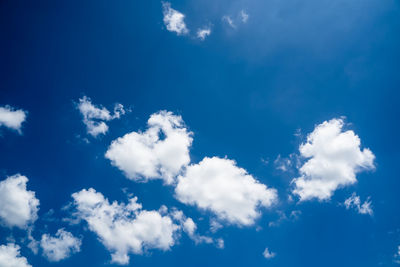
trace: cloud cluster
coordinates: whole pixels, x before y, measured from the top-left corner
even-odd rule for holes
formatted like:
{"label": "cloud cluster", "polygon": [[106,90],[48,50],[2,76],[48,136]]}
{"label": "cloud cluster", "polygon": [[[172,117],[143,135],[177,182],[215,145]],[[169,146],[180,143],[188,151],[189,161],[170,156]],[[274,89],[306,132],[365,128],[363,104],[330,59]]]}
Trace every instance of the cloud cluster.
{"label": "cloud cluster", "polygon": [[0,127],[3,126],[15,130],[20,133],[21,133],[21,131],[22,123],[26,120],[27,112],[23,110],[19,109],[17,110],[9,106],[4,106],[6,107],[0,107]]}
{"label": "cloud cluster", "polygon": [[183,35],[188,33],[189,32],[184,21],[185,15],[178,11],[172,8],[171,9],[171,4],[168,2],[163,2],[162,6],[163,10],[163,20],[166,27],[168,31],[174,32],[178,35]]}
{"label": "cloud cluster", "polygon": [[150,179],[163,179],[165,183],[170,184],[173,182],[175,176],[178,175],[182,168],[190,162],[189,149],[192,143],[192,133],[185,127],[181,116],[174,115],[170,112],[162,111],[151,115],[147,123],[149,128],[144,132],[131,132],[113,141],[104,156],[109,159],[114,166],[123,171],[127,178],[137,181],[147,181]]}
{"label": "cloud cluster", "polygon": [[345,200],[344,204],[347,210],[348,209],[352,208],[356,209],[359,214],[367,214],[371,216],[373,215],[372,204],[372,203],[369,199],[369,198],[363,203],[361,205],[361,201],[359,196],[354,193],[351,196]]}
{"label": "cloud cluster", "polygon": [[91,188],[87,190],[84,189],[72,195],[76,209],[75,216],[82,220],[86,221],[90,230],[97,234],[100,240],[107,249],[111,252],[112,262],[120,264],[129,264],[129,253],[142,254],[144,250],[153,249],[167,250],[175,244],[175,238],[176,232],[179,228],[168,215],[163,215],[158,211],[151,211],[143,210],[141,204],[137,203],[137,197],[130,198],[128,204],[113,202],[111,203],[100,193]]}
{"label": "cloud cluster", "polygon": [[343,119],[332,119],[321,124],[315,127],[314,131],[308,135],[306,143],[300,145],[300,155],[305,159],[309,159],[299,168],[300,177],[293,179],[292,183],[294,183],[295,187],[293,193],[299,196],[301,201],[316,198],[323,201],[329,199],[337,188],[357,183],[356,174],[364,170],[369,170],[374,168],[374,155],[368,148],[360,149],[360,138],[351,130],[343,131],[344,122]]}
{"label": "cloud cluster", "polygon": [[[184,20],[185,16],[184,14],[172,8],[170,3],[168,2],[163,2],[162,5],[163,14],[163,18],[164,26],[165,24],[167,30],[171,32],[175,32],[178,35],[185,35],[189,33],[189,29],[188,29]],[[202,27],[204,28],[199,28],[196,33],[196,37],[202,41],[204,41],[206,37],[210,35],[211,33],[211,28],[209,27]]]}
{"label": "cloud cluster", "polygon": [[27,186],[28,178],[19,174],[11,176],[4,180],[0,182],[0,221],[4,224],[9,227],[13,227],[26,228],[30,224],[34,222],[37,218],[37,214],[39,205],[39,200],[35,196],[35,192],[27,190]]}
{"label": "cloud cluster", "polygon": [[202,209],[212,211],[220,221],[238,225],[252,225],[259,216],[261,207],[270,207],[277,199],[276,189],[271,189],[260,183],[243,169],[237,166],[235,161],[216,157],[210,158],[206,157],[200,163],[189,165],[190,161],[189,150],[192,143],[192,133],[184,125],[182,118],[166,111],[161,111],[151,115],[148,121],[148,129],[144,132],[132,132],[113,141],[105,155],[106,158],[110,159],[112,164],[124,172],[127,178],[137,181],[147,181],[151,179],[163,179],[166,184],[175,186],[175,195],[178,200],[186,204],[195,205]]}
{"label": "cloud cluster", "polygon": [[27,259],[20,254],[20,247],[17,245],[10,243],[6,245],[0,245],[0,266],[5,267],[33,267],[28,263]]}
{"label": "cloud cluster", "polygon": [[59,229],[53,237],[48,234],[43,234],[40,243],[40,245],[43,251],[43,255],[51,262],[57,262],[61,260],[65,259],[71,256],[71,255],[80,251],[81,239],[73,236],[70,232],[68,232],[63,229]]}
{"label": "cloud cluster", "polygon": [[177,199],[186,204],[195,205],[202,209],[211,211],[216,215],[219,220],[242,226],[252,225],[260,215],[259,207],[270,207],[277,199],[277,193],[275,189],[271,189],[260,183],[249,174],[242,168],[236,166],[236,162],[232,160],[215,157],[210,158],[206,157],[199,163],[188,166],[186,172],[182,175],[178,177],[178,182],[175,191]]}
{"label": "cloud cluster", "polygon": [[122,104],[116,104],[114,108],[113,115],[109,110],[104,107],[94,105],[89,97],[84,96],[84,97],[79,99],[77,106],[83,118],[83,122],[86,126],[87,130],[87,133],[94,137],[96,137],[101,134],[106,134],[109,128],[105,122],[111,120],[118,119],[126,113],[126,112]]}

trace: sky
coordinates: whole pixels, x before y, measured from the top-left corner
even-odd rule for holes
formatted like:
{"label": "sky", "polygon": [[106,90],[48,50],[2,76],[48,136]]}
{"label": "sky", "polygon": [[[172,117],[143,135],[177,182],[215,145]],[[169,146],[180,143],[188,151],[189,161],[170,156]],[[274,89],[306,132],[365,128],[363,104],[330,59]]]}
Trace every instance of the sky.
{"label": "sky", "polygon": [[253,0],[189,1],[0,1],[0,267],[55,266],[223,266],[400,266],[400,164],[398,125],[400,92],[400,2],[396,0],[315,0],[259,1]]}

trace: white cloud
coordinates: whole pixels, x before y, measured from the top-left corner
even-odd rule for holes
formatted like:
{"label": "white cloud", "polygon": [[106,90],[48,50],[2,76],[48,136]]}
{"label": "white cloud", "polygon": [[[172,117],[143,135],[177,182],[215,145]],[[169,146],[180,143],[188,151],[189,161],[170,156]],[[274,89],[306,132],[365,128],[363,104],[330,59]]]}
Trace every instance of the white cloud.
{"label": "white cloud", "polygon": [[347,210],[348,209],[352,208],[356,209],[359,214],[367,214],[371,216],[373,215],[372,204],[372,203],[369,199],[369,197],[362,205],[361,202],[360,197],[355,194],[357,193],[353,193],[349,198],[345,200],[344,204]]}
{"label": "white cloud", "polygon": [[248,21],[249,17],[248,13],[245,12],[247,11],[241,10],[240,12],[240,16],[243,23],[246,23]]}
{"label": "white cloud", "polygon": [[236,26],[233,21],[233,19],[229,16],[223,16],[222,19],[224,21],[231,27],[234,28],[236,28]]}
{"label": "white cloud", "polygon": [[47,234],[43,234],[40,243],[40,245],[43,251],[43,255],[50,261],[55,262],[65,259],[71,256],[71,255],[80,251],[81,239],[73,236],[70,232],[68,232],[63,229],[59,229],[56,233],[54,237]]}
{"label": "white cloud", "polygon": [[295,185],[293,193],[299,195],[301,201],[317,198],[320,200],[325,200],[330,199],[336,189],[353,184],[357,182],[356,173],[374,168],[374,155],[367,147],[360,151],[360,138],[351,130],[343,131],[344,121],[341,119],[333,119],[324,122],[316,127],[313,132],[308,135],[306,143],[300,145],[300,153],[303,158],[308,159],[299,170],[301,176],[292,180]]}
{"label": "white cloud", "polygon": [[266,259],[270,259],[275,257],[276,255],[276,253],[272,252],[269,251],[268,247],[264,250],[263,255]]}
{"label": "white cloud", "polygon": [[182,211],[177,210],[173,209],[171,213],[171,217],[179,223],[183,231],[197,244],[206,243],[206,244],[210,244],[214,243],[218,246],[217,240],[214,241],[211,237],[201,235],[197,233],[197,226],[193,219],[184,215]]}
{"label": "white cloud", "polygon": [[270,207],[277,199],[277,193],[275,189],[271,189],[256,180],[243,169],[236,166],[236,162],[232,160],[215,157],[211,158],[205,157],[199,164],[195,164],[188,166],[185,174],[178,177],[178,183],[175,189],[177,199],[184,203],[192,205],[197,205],[199,208],[212,211],[218,218],[219,220],[238,225],[252,225],[260,215],[259,209],[261,206],[266,207]]}
{"label": "white cloud", "polygon": [[34,222],[37,218],[38,207],[39,205],[39,200],[35,197],[35,193],[32,191],[27,191],[27,186],[28,178],[19,174],[11,176],[4,180],[0,182],[0,221],[9,227],[15,226],[21,228],[26,228],[29,224]]}
{"label": "white cloud", "polygon": [[205,40],[205,38],[211,34],[211,30],[208,26],[207,28],[198,29],[197,33],[197,37],[201,40],[203,40],[201,41]]}
{"label": "white cloud", "polygon": [[149,128],[144,132],[131,132],[113,141],[105,155],[106,158],[110,159],[112,164],[124,172],[126,177],[133,180],[146,182],[150,179],[163,179],[166,184],[172,183],[176,175],[178,175],[182,168],[190,163],[189,148],[192,143],[192,133],[185,128],[184,123],[181,116],[177,116],[170,112],[165,111],[161,111],[151,115],[147,123]]}
{"label": "white cloud", "polygon": [[21,109],[17,110],[9,106],[4,106],[6,107],[0,107],[0,126],[4,126],[17,131],[21,134],[21,130],[22,124],[25,120],[28,113]]}
{"label": "white cloud", "polygon": [[185,15],[178,11],[172,8],[171,9],[171,4],[168,2],[163,2],[162,6],[163,8],[163,16],[164,16],[163,20],[166,27],[168,31],[175,32],[179,35],[187,34],[189,32],[184,21]]}
{"label": "white cloud", "polygon": [[84,97],[79,99],[79,104],[78,102],[77,107],[82,115],[83,119],[83,123],[85,124],[87,129],[87,133],[96,138],[99,134],[106,134],[108,130],[108,126],[104,121],[109,121],[114,119],[118,119],[126,113],[126,112],[122,104],[116,104],[114,108],[113,114],[111,114],[109,110],[104,107],[94,105],[89,97],[84,96]]}
{"label": "white cloud", "polygon": [[169,250],[175,243],[175,236],[179,226],[174,224],[170,216],[161,214],[157,211],[152,211],[142,210],[142,206],[137,201],[136,197],[130,198],[128,204],[113,202],[111,203],[100,193],[91,188],[88,190],[82,190],[72,195],[77,211],[75,215],[79,218],[87,222],[90,230],[96,233],[103,244],[111,253],[112,262],[120,264],[129,264],[129,253],[142,254],[144,250],[151,249]]}
{"label": "white cloud", "polygon": [[394,262],[398,264],[400,264],[400,245],[399,245],[395,254],[394,255]]}
{"label": "white cloud", "polygon": [[17,245],[10,243],[6,245],[0,245],[0,266],[3,267],[33,267],[28,263],[27,259],[20,254],[20,247]]}

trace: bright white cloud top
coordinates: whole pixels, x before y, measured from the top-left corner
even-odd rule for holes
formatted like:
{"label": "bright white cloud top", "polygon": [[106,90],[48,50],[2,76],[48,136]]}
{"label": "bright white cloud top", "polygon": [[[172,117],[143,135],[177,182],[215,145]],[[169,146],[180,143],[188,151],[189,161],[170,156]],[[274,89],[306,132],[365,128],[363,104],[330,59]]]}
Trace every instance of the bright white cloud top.
{"label": "bright white cloud top", "polygon": [[39,205],[39,200],[35,196],[35,192],[27,190],[27,186],[28,178],[19,174],[11,176],[4,180],[0,182],[0,221],[4,224],[9,227],[18,227],[24,229],[30,224],[34,222],[37,218],[37,214]]}
{"label": "bright white cloud top", "polygon": [[353,208],[360,214],[367,214],[371,216],[373,215],[372,204],[372,203],[369,198],[363,203],[361,205],[361,201],[359,196],[354,193],[349,197],[349,198],[345,200],[344,204],[347,210],[348,209]]}
{"label": "bright white cloud top", "polygon": [[294,183],[295,187],[293,193],[298,195],[301,201],[308,200],[315,198],[319,200],[328,200],[333,194],[336,189],[353,184],[357,182],[356,175],[360,171],[374,169],[374,155],[367,147],[360,151],[360,138],[351,130],[343,131],[344,122],[343,119],[332,119],[321,124],[315,127],[314,131],[308,135],[306,143],[300,145],[300,154],[303,158],[308,159],[299,169],[300,177],[293,179],[292,183]]}
{"label": "bright white cloud top", "polygon": [[88,190],[83,190],[72,195],[77,211],[75,215],[79,218],[87,222],[90,230],[96,233],[103,244],[111,253],[112,258],[112,262],[120,264],[129,264],[129,253],[142,254],[144,250],[153,249],[167,250],[174,245],[176,232],[180,227],[174,223],[169,215],[163,215],[157,211],[151,211],[143,210],[141,204],[137,203],[137,197],[131,198],[128,204],[114,202],[111,203],[100,193],[91,188]]}
{"label": "bright white cloud top", "polygon": [[27,114],[28,113],[23,110],[19,109],[17,110],[9,106],[4,106],[6,107],[0,107],[0,127],[3,126],[15,130],[21,134],[21,130],[22,124],[26,119]]}
{"label": "bright white cloud top", "polygon": [[131,132],[113,141],[107,151],[105,157],[111,160],[112,165],[123,171],[127,178],[137,181],[141,181],[146,182],[151,179],[163,179],[166,184],[171,184],[184,166],[190,163],[189,149],[192,143],[192,133],[186,129],[182,117],[166,111],[161,111],[151,115],[147,123],[149,128],[144,132]]}
{"label": "bright white cloud top", "polygon": [[87,133],[94,137],[96,137],[101,134],[106,134],[109,128],[105,122],[120,118],[120,117],[126,113],[126,112],[122,104],[116,104],[114,108],[113,115],[109,110],[104,107],[94,105],[89,97],[84,96],[84,97],[79,99],[79,102],[77,106],[83,118],[83,122],[87,129]]}
{"label": "bright white cloud top", "polygon": [[174,32],[178,35],[183,35],[188,33],[189,32],[184,21],[185,15],[178,11],[172,8],[171,9],[171,4],[168,2],[163,2],[162,6],[163,10],[163,21],[168,31]]}
{"label": "bright white cloud top", "polygon": [[208,27],[204,28],[198,29],[197,33],[197,37],[201,40],[203,40],[201,41],[205,40],[205,38],[211,34],[211,29]]}
{"label": "bright white cloud top", "polygon": [[186,172],[182,175],[178,177],[178,183],[175,190],[177,199],[186,204],[195,205],[202,209],[211,211],[216,215],[219,220],[241,226],[253,225],[255,221],[260,215],[259,207],[270,207],[277,199],[277,193],[275,189],[270,189],[265,185],[260,183],[249,174],[242,168],[236,166],[236,162],[232,160],[215,157],[211,158],[205,157],[199,164],[195,164],[188,166]]}
{"label": "bright white cloud top", "polygon": [[80,251],[81,239],[73,236],[70,232],[68,232],[63,229],[59,229],[53,237],[48,234],[43,234],[40,243],[40,245],[43,251],[43,255],[51,262],[57,262],[61,260],[65,259],[71,256],[71,255]]}
{"label": "bright white cloud top", "polygon": [[28,263],[27,259],[20,254],[20,247],[17,245],[10,243],[6,245],[0,245],[0,266],[5,267],[33,267]]}

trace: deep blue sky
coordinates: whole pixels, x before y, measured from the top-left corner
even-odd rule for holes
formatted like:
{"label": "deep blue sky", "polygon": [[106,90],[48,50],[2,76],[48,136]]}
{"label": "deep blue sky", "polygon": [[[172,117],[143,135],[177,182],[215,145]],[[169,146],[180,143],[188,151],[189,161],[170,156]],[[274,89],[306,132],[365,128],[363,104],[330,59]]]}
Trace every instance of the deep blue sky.
{"label": "deep blue sky", "polygon": [[[158,181],[142,184],[128,180],[103,157],[111,141],[131,131],[145,130],[148,117],[153,113],[165,109],[181,115],[195,137],[191,151],[192,162],[197,162],[206,156],[228,156],[264,183],[278,189],[280,205],[264,213],[256,227],[225,227],[217,233],[226,241],[222,251],[210,245],[196,245],[185,236],[168,252],[152,251],[147,255],[131,255],[132,266],[378,266],[394,266],[393,255],[400,244],[399,116],[400,56],[400,2],[396,0],[364,0],[210,1],[171,1],[172,7],[185,14],[185,22],[192,31],[206,23],[212,25],[212,34],[202,42],[189,36],[179,36],[165,29],[160,1],[0,1],[0,106],[9,105],[29,111],[21,136],[2,127],[0,141],[0,180],[18,172],[29,177],[28,189],[35,191],[40,203],[39,217],[33,234],[37,239],[46,231],[53,233],[61,227],[83,237],[82,251],[59,263],[50,263],[21,244],[22,253],[33,266],[108,266],[109,253],[83,225],[71,226],[60,219],[70,215],[60,209],[72,200],[71,194],[85,188],[93,187],[112,200],[127,201],[121,187],[136,195],[146,209],[157,209],[163,204],[180,208],[198,223],[200,232],[208,233],[208,214],[178,202],[173,196],[173,189]],[[376,157],[376,170],[358,174],[358,184],[338,190],[329,202],[311,201],[299,204],[286,202],[292,180],[297,174],[277,171],[273,162],[279,154],[285,156],[298,151],[298,146],[317,123],[345,115],[364,146],[370,148]],[[85,94],[94,102],[111,109],[116,101],[133,109],[120,120],[110,121],[108,134],[99,138],[88,137],[75,104]],[[372,217],[358,214],[339,205],[353,192],[357,192],[363,200],[370,195],[375,209]],[[234,15],[244,8],[250,16],[247,23],[231,30],[221,19],[224,15]],[[298,220],[282,222],[278,227],[268,227],[268,223],[278,218],[278,210],[288,213],[293,210],[301,210]],[[269,261],[261,255],[266,246],[278,255]],[[0,243],[4,243],[11,230],[3,227],[0,231]],[[57,221],[45,221],[44,216],[51,208]],[[24,236],[24,231],[13,229],[14,236]],[[303,137],[293,135],[300,128]],[[87,137],[91,143],[85,143],[81,137]],[[264,164],[260,159],[269,159],[269,164]]]}

